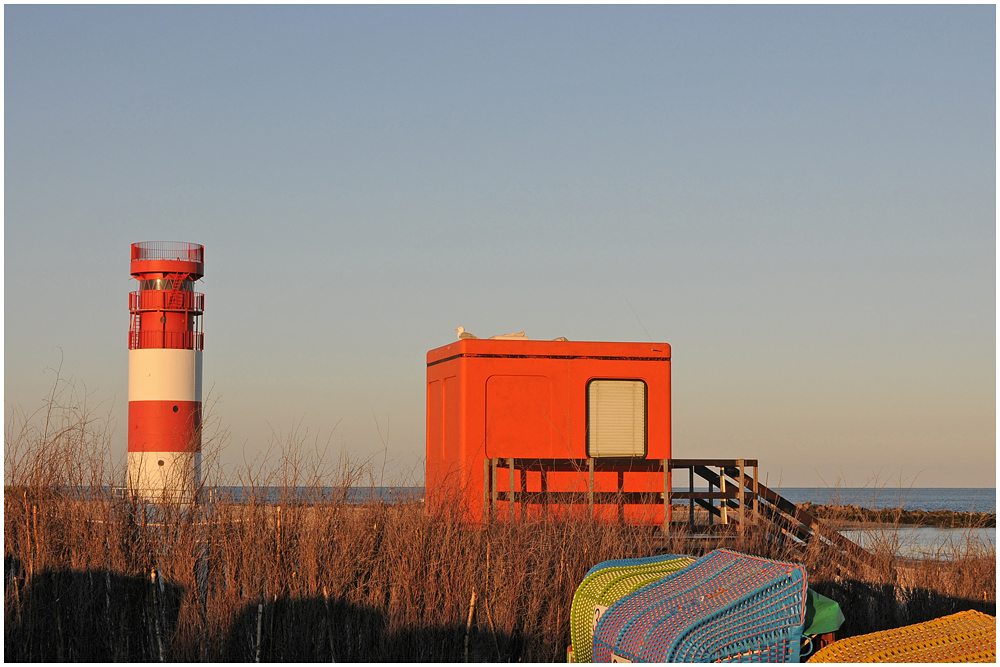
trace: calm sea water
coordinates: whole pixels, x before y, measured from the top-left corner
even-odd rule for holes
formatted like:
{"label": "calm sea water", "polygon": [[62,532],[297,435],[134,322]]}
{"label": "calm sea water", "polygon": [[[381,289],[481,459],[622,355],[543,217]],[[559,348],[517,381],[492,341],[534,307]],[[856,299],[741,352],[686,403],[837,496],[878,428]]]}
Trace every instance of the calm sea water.
{"label": "calm sea water", "polygon": [[954,529],[904,525],[888,529],[862,530],[841,530],[841,534],[865,548],[877,547],[881,545],[894,545],[898,555],[914,558],[932,557],[949,558],[956,553],[961,553],[970,548],[977,552],[979,547],[996,549],[996,528]]}
{"label": "calm sea water", "polygon": [[[979,512],[996,513],[996,488],[915,488],[911,489],[825,488],[792,487],[773,489],[792,502],[800,503],[856,505],[872,509],[891,508],[902,508],[908,510],[946,510],[958,512]],[[352,488],[346,492],[346,501],[357,503],[373,500],[380,500],[384,502],[410,502],[422,500],[424,493],[424,487],[375,487],[371,488]],[[272,487],[258,490],[265,502],[279,502],[284,499],[303,502],[331,501],[345,496],[341,490],[331,487],[316,489],[298,488],[290,499],[285,497],[287,491],[282,488]],[[225,497],[235,502],[241,502],[248,499],[243,489],[238,487],[215,487],[212,494],[219,499]],[[675,490],[686,490],[686,487],[675,486]]]}
{"label": "calm sea water", "polygon": [[209,488],[209,496],[212,501],[245,502],[251,500],[255,495],[258,500],[268,503],[293,502],[338,502],[345,500],[350,503],[358,504],[374,500],[388,503],[409,502],[420,502],[424,496],[424,487],[377,487],[344,489],[335,487],[322,487],[318,488],[300,487],[289,489],[282,487],[260,487],[252,489],[245,489],[241,487],[220,487]]}
{"label": "calm sea water", "polygon": [[[795,503],[803,503],[855,505],[873,509],[894,508],[929,511],[944,510],[959,512],[979,512],[996,513],[996,488],[919,488],[901,489],[843,488],[839,489],[821,488],[785,488],[778,492]],[[937,557],[948,558],[966,548],[979,546],[996,549],[996,528],[956,529],[903,525],[883,530],[843,530],[842,535],[866,548],[880,545],[893,544],[899,556],[914,558]]]}

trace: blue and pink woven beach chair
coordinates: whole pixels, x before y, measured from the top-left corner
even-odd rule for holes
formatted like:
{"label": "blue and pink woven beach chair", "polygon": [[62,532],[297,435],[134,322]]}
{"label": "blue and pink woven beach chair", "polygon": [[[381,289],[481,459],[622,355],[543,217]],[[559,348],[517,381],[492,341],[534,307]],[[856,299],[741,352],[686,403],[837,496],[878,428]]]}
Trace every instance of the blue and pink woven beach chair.
{"label": "blue and pink woven beach chair", "polygon": [[724,549],[719,549],[680,569],[621,597],[595,618],[590,658],[597,662],[798,662],[806,612],[807,580],[805,569],[800,565],[755,557]]}

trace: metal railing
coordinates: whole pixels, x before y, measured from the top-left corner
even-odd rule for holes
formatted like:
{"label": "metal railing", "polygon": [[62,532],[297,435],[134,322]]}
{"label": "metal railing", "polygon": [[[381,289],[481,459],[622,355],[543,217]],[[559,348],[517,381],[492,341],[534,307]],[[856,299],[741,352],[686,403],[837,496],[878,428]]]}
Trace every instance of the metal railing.
{"label": "metal railing", "polygon": [[131,261],[160,260],[171,260],[204,263],[204,245],[183,242],[161,241],[134,242],[131,247]]}
{"label": "metal railing", "polygon": [[182,290],[174,291],[142,290],[129,293],[129,307],[132,312],[161,310],[178,311],[188,311],[198,314],[204,312],[204,294]]}
{"label": "metal railing", "polygon": [[129,332],[129,349],[177,349],[204,350],[204,333],[196,331],[183,331],[179,332],[163,331],[133,331]]}

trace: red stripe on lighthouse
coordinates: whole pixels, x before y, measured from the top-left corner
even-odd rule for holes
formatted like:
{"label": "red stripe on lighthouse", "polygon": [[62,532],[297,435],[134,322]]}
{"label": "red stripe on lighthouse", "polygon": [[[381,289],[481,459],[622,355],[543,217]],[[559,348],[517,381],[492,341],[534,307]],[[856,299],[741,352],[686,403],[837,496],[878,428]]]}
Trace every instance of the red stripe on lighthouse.
{"label": "red stripe on lighthouse", "polygon": [[201,448],[201,402],[170,401],[133,401],[129,403],[128,428],[128,452],[181,452],[198,453]]}

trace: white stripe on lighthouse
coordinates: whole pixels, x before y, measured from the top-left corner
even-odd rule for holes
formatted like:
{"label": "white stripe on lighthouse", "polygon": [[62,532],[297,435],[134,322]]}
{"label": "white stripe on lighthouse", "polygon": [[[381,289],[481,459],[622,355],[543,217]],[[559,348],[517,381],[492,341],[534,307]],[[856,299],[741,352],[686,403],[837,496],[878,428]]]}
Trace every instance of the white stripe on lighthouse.
{"label": "white stripe on lighthouse", "polygon": [[186,452],[128,452],[128,487],[144,493],[149,498],[157,499],[190,500],[200,480],[201,462],[201,454]]}
{"label": "white stripe on lighthouse", "polygon": [[146,401],[151,400],[200,402],[202,398],[202,351],[181,349],[137,349],[129,351],[129,401]]}

